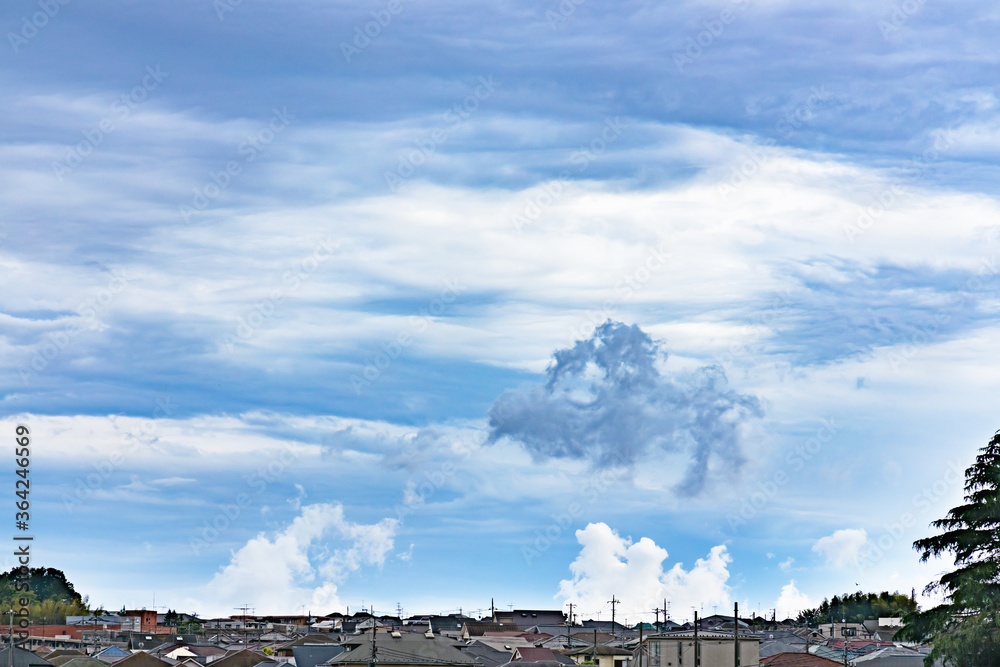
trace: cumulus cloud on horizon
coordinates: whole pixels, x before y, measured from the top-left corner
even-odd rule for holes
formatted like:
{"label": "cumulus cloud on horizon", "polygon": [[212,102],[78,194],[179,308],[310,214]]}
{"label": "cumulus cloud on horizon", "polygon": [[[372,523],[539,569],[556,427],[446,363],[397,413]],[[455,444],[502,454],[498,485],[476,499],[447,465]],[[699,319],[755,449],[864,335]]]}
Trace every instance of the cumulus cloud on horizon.
{"label": "cumulus cloud on horizon", "polygon": [[729,389],[725,372],[718,366],[708,366],[689,372],[665,375],[656,367],[668,357],[664,349],[637,325],[608,321],[596,328],[590,339],[578,341],[573,347],[555,351],[543,385],[504,393],[490,408],[490,443],[506,437],[521,442],[532,454],[542,457],[589,459],[599,465],[630,465],[654,451],[681,452],[691,457],[686,473],[676,490],[680,495],[693,496],[703,491],[713,468],[738,470],[745,460],[741,450],[741,426],[764,413],[758,398]]}
{"label": "cumulus cloud on horizon", "polygon": [[786,585],[782,587],[780,596],[776,601],[774,607],[779,619],[782,619],[790,617],[795,618],[800,611],[816,607],[816,603],[807,595],[802,592],[796,587],[794,578]]}
{"label": "cumulus cloud on horizon", "polygon": [[605,523],[592,523],[575,533],[582,549],[570,567],[573,578],[561,581],[558,596],[565,603],[573,602],[583,613],[593,613],[603,608],[612,595],[623,601],[622,613],[647,613],[667,598],[678,611],[709,604],[725,607],[730,604],[729,565],[732,561],[725,545],[714,546],[705,558],[698,559],[690,570],[685,570],[680,562],[664,572],[663,562],[668,558],[668,551],[646,536],[636,541],[621,536]]}
{"label": "cumulus cloud on horizon", "polygon": [[358,524],[345,519],[342,505],[325,503],[303,506],[300,514],[284,529],[269,537],[262,531],[233,554],[230,562],[218,571],[206,587],[210,595],[200,602],[200,610],[207,608],[222,610],[241,604],[253,606],[259,613],[286,612],[305,604],[314,609],[338,608],[342,606],[338,594],[338,587],[348,575],[364,566],[381,566],[394,548],[394,539],[398,526],[397,519],[386,518],[375,524]]}

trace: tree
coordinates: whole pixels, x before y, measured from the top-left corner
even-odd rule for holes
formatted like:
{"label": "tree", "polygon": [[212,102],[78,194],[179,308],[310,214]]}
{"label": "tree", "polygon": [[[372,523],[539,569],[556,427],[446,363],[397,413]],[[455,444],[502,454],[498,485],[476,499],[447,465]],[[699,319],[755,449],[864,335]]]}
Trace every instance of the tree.
{"label": "tree", "polygon": [[822,623],[845,620],[859,623],[867,620],[885,617],[897,617],[916,610],[916,603],[909,596],[896,592],[866,593],[858,592],[841,596],[834,596],[832,600],[825,599],[817,608],[805,610],[799,613],[797,621],[810,627],[816,627]]}
{"label": "tree", "polygon": [[[0,609],[19,608],[22,597],[28,601],[29,617],[33,623],[46,624],[63,624],[67,615],[84,615],[88,613],[83,598],[66,578],[62,571],[54,568],[30,568],[26,577],[22,577],[19,568],[15,567],[9,572],[0,574]],[[26,578],[29,584],[29,591],[20,591],[15,589],[15,583]]]}
{"label": "tree", "polygon": [[1000,430],[977,456],[975,463],[965,471],[964,504],[950,510],[946,517],[930,524],[944,533],[914,541],[914,547],[920,554],[921,562],[947,554],[953,554],[955,569],[928,585],[925,591],[944,593],[944,603],[930,609],[909,614],[904,619],[906,626],[901,633],[902,638],[933,643],[933,649],[925,661],[928,666],[938,659],[953,667],[1000,664]]}

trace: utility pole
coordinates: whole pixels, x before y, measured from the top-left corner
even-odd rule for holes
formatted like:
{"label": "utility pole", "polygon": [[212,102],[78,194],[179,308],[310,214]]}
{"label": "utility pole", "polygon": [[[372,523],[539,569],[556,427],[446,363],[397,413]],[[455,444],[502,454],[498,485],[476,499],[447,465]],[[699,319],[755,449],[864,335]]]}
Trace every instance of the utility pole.
{"label": "utility pole", "polygon": [[592,663],[597,666],[597,628],[595,625],[594,631],[593,642],[592,659]]}
{"label": "utility pole", "polygon": [[694,667],[701,667],[700,658],[700,647],[698,637],[698,627],[699,623],[697,609],[694,613]]}
{"label": "utility pole", "polygon": [[371,652],[371,656],[367,667],[375,667],[377,659],[376,656],[377,651],[376,642],[376,625],[373,610],[371,610],[372,629]]}
{"label": "utility pole", "polygon": [[653,610],[656,615],[655,620],[655,624],[656,632],[658,633],[660,632],[660,628],[659,615],[660,610],[661,609],[657,608]]}
{"label": "utility pole", "polygon": [[574,603],[569,603],[569,613],[566,625],[567,625],[567,644],[569,649],[572,649],[572,631],[571,629],[573,625],[573,611]]}
{"label": "utility pole", "polygon": [[612,639],[613,637],[612,645],[616,639],[615,634],[616,627],[615,624],[615,613],[616,605],[621,602],[616,599],[613,594],[612,600],[608,602],[612,605]]}
{"label": "utility pole", "polygon": [[642,658],[643,654],[643,623],[640,617],[639,626],[639,633],[638,656],[638,667],[643,667],[643,662]]}
{"label": "utility pole", "polygon": [[741,667],[740,647],[738,631],[739,627],[738,603],[734,603],[734,667]]}

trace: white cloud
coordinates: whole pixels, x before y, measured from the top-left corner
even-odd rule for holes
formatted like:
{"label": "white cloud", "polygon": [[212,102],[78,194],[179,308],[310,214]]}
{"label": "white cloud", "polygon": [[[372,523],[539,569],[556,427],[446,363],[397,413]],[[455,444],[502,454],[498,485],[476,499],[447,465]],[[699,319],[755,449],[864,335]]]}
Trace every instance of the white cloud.
{"label": "white cloud", "polygon": [[813,545],[812,550],[825,556],[828,564],[838,568],[857,562],[861,548],[867,543],[868,537],[865,529],[843,529],[835,532],[831,535],[821,538]]}
{"label": "white cloud", "polygon": [[783,570],[787,570],[791,568],[793,564],[795,559],[792,557],[788,557],[784,562],[779,563],[779,567]]}
{"label": "white cloud", "polygon": [[645,536],[636,542],[620,536],[605,523],[591,523],[575,534],[583,549],[570,566],[574,578],[560,582],[559,597],[578,606],[582,610],[600,610],[613,594],[624,602],[618,611],[624,614],[646,614],[668,598],[680,617],[687,609],[704,605],[729,606],[730,598],[728,565],[732,560],[723,544],[713,547],[706,558],[697,560],[692,570],[684,570],[681,563],[676,563],[669,571],[664,572],[663,563],[668,555],[667,551]]}
{"label": "white cloud", "polygon": [[[256,608],[258,613],[290,612],[305,604],[313,609],[339,608],[341,604],[337,596],[337,586],[350,573],[365,565],[382,565],[394,546],[393,540],[399,523],[394,519],[385,519],[374,525],[356,524],[345,520],[342,505],[318,504],[303,507],[301,513],[283,530],[270,537],[261,532],[233,554],[231,561],[216,574],[207,586],[209,594],[199,607],[221,610],[245,603]],[[347,546],[331,549],[327,539],[332,533]]]}
{"label": "white cloud", "polygon": [[791,580],[788,584],[782,587],[781,593],[774,606],[779,619],[791,617],[795,617],[799,611],[816,607],[818,605],[805,594],[798,590],[795,585],[795,581]]}

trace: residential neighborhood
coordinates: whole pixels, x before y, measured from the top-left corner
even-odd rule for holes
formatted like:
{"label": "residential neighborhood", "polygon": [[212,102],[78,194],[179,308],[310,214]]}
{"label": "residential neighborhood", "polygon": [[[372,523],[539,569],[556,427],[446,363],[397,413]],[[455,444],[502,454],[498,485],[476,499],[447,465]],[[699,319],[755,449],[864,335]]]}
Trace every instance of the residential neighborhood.
{"label": "residential neighborhood", "polygon": [[477,617],[462,613],[413,615],[376,614],[368,610],[320,615],[259,616],[248,609],[230,617],[200,618],[192,614],[123,609],[119,612],[66,617],[63,624],[29,625],[27,639],[15,638],[16,646],[7,645],[0,659],[15,667],[166,667],[176,665],[187,667],[370,667],[381,665],[388,667],[551,667],[581,665],[603,667],[831,667],[838,664],[859,667],[921,667],[931,648],[893,640],[903,626],[901,618],[877,618],[862,623],[832,622],[811,627],[795,620],[716,614],[679,623],[667,617],[631,625],[612,620],[579,620],[559,610],[511,609]]}

